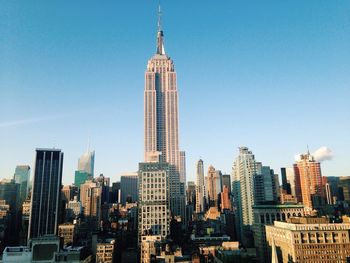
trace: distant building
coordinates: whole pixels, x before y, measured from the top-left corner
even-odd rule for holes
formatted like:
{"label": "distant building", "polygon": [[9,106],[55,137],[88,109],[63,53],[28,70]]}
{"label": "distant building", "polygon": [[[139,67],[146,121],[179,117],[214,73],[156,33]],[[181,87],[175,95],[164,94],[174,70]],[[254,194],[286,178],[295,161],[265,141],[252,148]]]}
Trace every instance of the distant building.
{"label": "distant building", "polygon": [[266,238],[272,251],[272,257],[282,263],[295,262],[327,262],[331,263],[344,262],[348,262],[350,254],[350,223],[329,223],[327,218],[322,218],[302,217],[300,218],[291,218],[286,222],[281,222],[275,221],[274,225],[266,226]]}
{"label": "distant building", "polygon": [[187,204],[195,204],[196,200],[196,186],[194,182],[190,181],[187,184],[187,189],[186,193],[187,199]]}
{"label": "distant building", "polygon": [[7,237],[11,239],[15,238],[15,233],[17,233],[17,227],[18,223],[17,219],[17,215],[20,208],[20,184],[16,184],[14,180],[9,180],[3,179],[1,180],[0,181],[0,200],[4,200],[9,207],[8,215],[9,217],[9,221],[7,226],[10,233],[14,233],[11,235]]}
{"label": "distant building", "polygon": [[221,198],[221,211],[226,210],[231,210],[232,208],[230,199],[230,195],[228,187],[225,184],[223,187],[223,190],[220,195],[221,196],[220,200]]}
{"label": "distant building", "polygon": [[222,174],[222,190],[226,184],[227,187],[230,194],[231,192],[231,175],[229,174]]}
{"label": "distant building", "polygon": [[275,172],[268,166],[262,166],[261,163],[256,163],[257,170],[254,179],[254,204],[264,204],[268,203],[272,204],[278,202],[279,191],[279,186],[278,175],[273,173]]}
{"label": "distant building", "polygon": [[82,205],[83,209],[83,213],[85,217],[86,218],[91,222],[93,229],[97,229],[101,220],[101,197],[102,191],[101,187],[97,185],[97,183],[90,181],[86,181],[85,183],[81,185],[80,194],[80,201]]}
{"label": "distant building", "polygon": [[29,182],[30,176],[30,166],[28,165],[19,165],[17,166],[16,167],[14,177],[15,183],[19,184],[20,186],[20,196],[19,201],[20,199],[20,205],[27,199]]}
{"label": "distant building", "polygon": [[300,159],[294,165],[294,169],[296,181],[296,196],[299,202],[302,202],[306,210],[306,213],[311,214],[311,211],[320,204],[314,202],[318,198],[325,199],[325,192],[323,183],[322,179],[320,163],[315,161],[314,157],[309,153],[300,155]]}
{"label": "distant building", "polygon": [[203,160],[200,159],[197,163],[196,168],[196,213],[206,212],[205,211],[205,188],[204,173],[204,169]]}
{"label": "distant building", "polygon": [[341,176],[340,178],[339,176],[339,181],[338,185],[341,191],[340,196],[340,200],[343,201],[348,202],[346,203],[350,205],[350,176]]}
{"label": "distant building", "polygon": [[62,189],[63,198],[67,205],[69,201],[73,200],[74,196],[76,196],[78,193],[78,188],[76,186],[68,185],[64,185]]}
{"label": "distant building", "polygon": [[222,188],[222,180],[221,175],[222,177],[221,171],[217,170],[212,166],[210,166],[208,170],[207,177],[207,184],[208,194],[209,206],[212,207],[218,207],[218,196],[220,192],[221,194]]}
{"label": "distant building", "polygon": [[91,151],[89,150],[81,156],[78,161],[78,171],[85,172],[90,176],[93,178],[94,176],[94,165],[95,155],[95,151]]}
{"label": "distant building", "polygon": [[6,240],[9,236],[9,235],[13,233],[13,229],[10,228],[11,217],[10,214],[10,207],[5,200],[0,200],[0,244],[5,244],[7,243]]}
{"label": "distant building", "polygon": [[28,239],[50,234],[56,235],[59,221],[59,209],[62,178],[63,154],[60,149],[36,149],[35,167],[31,200],[31,211],[28,235]]}
{"label": "distant building", "polygon": [[180,167],[179,165],[180,169],[179,171],[180,175],[180,182],[185,184],[186,184],[186,156],[185,151],[180,151]]}
{"label": "distant building", "polygon": [[138,200],[138,173],[127,173],[121,175],[120,187],[121,195],[121,202],[124,206],[127,202],[131,203],[134,202]]}
{"label": "distant building", "polygon": [[90,174],[84,171],[75,171],[74,184],[74,185],[80,189],[81,184],[85,183],[88,180],[92,179],[92,175],[91,177]]}
{"label": "distant building", "polygon": [[69,201],[67,207],[67,211],[68,217],[77,218],[82,215],[83,210],[81,202],[77,200],[77,196],[74,196],[73,200]]}
{"label": "distant building", "polygon": [[111,203],[120,203],[121,199],[120,196],[120,182],[114,182],[113,184],[112,182],[112,187],[110,189],[110,196],[109,198]]}

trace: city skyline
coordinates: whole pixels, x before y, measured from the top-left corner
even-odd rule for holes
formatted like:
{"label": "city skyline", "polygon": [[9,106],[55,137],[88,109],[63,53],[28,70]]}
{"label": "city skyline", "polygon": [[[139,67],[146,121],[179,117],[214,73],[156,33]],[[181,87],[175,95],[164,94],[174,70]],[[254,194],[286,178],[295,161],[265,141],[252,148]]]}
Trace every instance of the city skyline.
{"label": "city skyline", "polygon": [[[347,133],[350,127],[347,99],[350,94],[347,83],[350,54],[346,47],[350,34],[348,14],[350,4],[341,2],[337,7],[325,2],[321,5],[314,1],[297,5],[287,1],[287,7],[275,3],[266,6],[256,3],[253,9],[242,3],[227,3],[221,6],[204,1],[201,14],[196,13],[196,4],[179,1],[178,5],[166,2],[161,4],[165,14],[163,25],[167,34],[165,43],[170,55],[175,58],[176,70],[181,76],[178,82],[181,105],[180,139],[182,148],[187,152],[187,179],[195,181],[195,163],[201,157],[207,166],[212,165],[229,174],[239,146],[248,146],[259,160],[279,173],[279,167],[291,167],[294,162],[293,155],[307,151],[305,145],[309,144],[312,152],[322,146],[328,146],[335,154],[334,160],[321,163],[323,176],[345,176],[350,174],[347,156],[350,145]],[[7,150],[0,153],[0,178],[9,178],[13,176],[16,165],[27,164],[32,167],[35,149],[39,147],[58,147],[65,153],[63,182],[72,184],[77,161],[90,137],[96,154],[95,175],[101,173],[115,181],[125,171],[136,171],[143,154],[142,114],[144,62],[154,50],[154,38],[156,31],[156,4],[123,4],[85,5],[84,15],[79,14],[79,4],[56,3],[44,4],[43,10],[25,4],[21,7],[15,3],[5,3],[6,25],[0,32],[6,39],[0,46],[4,58],[0,65],[3,78],[0,78],[0,111],[5,114],[0,117],[0,147]],[[135,19],[127,19],[121,12],[123,8],[136,13]],[[114,17],[113,11],[120,11],[120,18]],[[113,22],[109,23],[102,19],[103,14]],[[217,20],[205,21],[213,14]],[[295,22],[287,26],[288,19]],[[260,37],[257,46],[253,41]],[[88,21],[86,13],[92,15]],[[10,35],[14,29],[18,34]],[[130,35],[130,29],[136,30]],[[63,15],[67,20],[61,21]],[[83,26],[85,21],[89,27]]]}

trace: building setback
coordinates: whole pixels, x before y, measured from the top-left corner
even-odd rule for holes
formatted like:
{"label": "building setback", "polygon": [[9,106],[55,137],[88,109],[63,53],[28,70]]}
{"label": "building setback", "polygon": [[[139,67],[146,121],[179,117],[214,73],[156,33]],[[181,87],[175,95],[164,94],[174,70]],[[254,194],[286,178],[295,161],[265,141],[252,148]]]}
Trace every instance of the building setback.
{"label": "building setback", "polygon": [[178,217],[185,218],[185,154],[183,151],[180,159],[179,140],[179,123],[178,100],[178,95],[176,75],[174,64],[171,58],[165,53],[164,42],[164,36],[161,24],[161,13],[159,8],[156,52],[148,62],[145,74],[144,105],[144,162],[153,162],[152,158],[159,153],[159,163],[169,163],[171,171],[170,174],[170,205],[173,216]]}

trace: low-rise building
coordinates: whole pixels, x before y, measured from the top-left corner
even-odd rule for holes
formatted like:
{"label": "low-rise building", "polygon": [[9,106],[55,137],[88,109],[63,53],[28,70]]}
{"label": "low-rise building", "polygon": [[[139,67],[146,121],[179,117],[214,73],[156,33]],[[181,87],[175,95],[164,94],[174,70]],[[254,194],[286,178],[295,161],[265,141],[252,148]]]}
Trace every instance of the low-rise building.
{"label": "low-rise building", "polygon": [[329,262],[327,263],[346,262],[350,259],[350,223],[328,223],[328,218],[301,217],[303,218],[292,218],[285,222],[274,221],[274,225],[266,226],[266,238],[270,247],[272,248],[272,257],[282,263],[295,262]]}
{"label": "low-rise building", "polygon": [[69,244],[74,244],[75,239],[77,232],[77,230],[76,225],[68,223],[64,224],[59,225],[58,230],[58,236],[62,238],[63,238],[63,242],[64,246],[68,245]]}
{"label": "low-rise building", "polygon": [[113,263],[115,258],[115,240],[113,239],[109,239],[111,240],[106,240],[102,242],[97,243],[96,254],[96,263]]}
{"label": "low-rise building", "polygon": [[153,261],[151,260],[157,256],[157,248],[160,244],[162,240],[162,236],[160,235],[144,235],[142,236],[141,237],[141,255],[140,255],[142,263],[149,263]]}
{"label": "low-rise building", "polygon": [[267,243],[266,238],[265,225],[272,225],[276,221],[285,221],[291,217],[304,216],[304,209],[303,205],[289,204],[290,205],[285,204],[281,205],[253,205],[254,221],[253,228],[254,236],[254,240],[256,251],[257,257],[260,263],[271,263],[271,251]]}

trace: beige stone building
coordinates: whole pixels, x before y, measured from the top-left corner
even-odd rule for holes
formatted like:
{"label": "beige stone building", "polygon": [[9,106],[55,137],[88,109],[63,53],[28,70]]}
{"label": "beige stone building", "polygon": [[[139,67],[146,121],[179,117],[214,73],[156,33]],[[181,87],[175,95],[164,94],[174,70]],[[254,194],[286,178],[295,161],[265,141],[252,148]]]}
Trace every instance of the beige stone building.
{"label": "beige stone building", "polygon": [[350,223],[328,223],[328,218],[320,218],[303,217],[299,218],[292,218],[286,222],[281,222],[275,221],[273,226],[266,226],[266,238],[269,245],[272,249],[272,258],[277,259],[279,263],[298,262],[323,262],[332,263],[347,262],[347,258],[350,258],[350,238],[349,234],[350,227]]}
{"label": "beige stone building", "polygon": [[292,217],[298,217],[304,216],[304,209],[303,205],[290,204],[288,205],[284,204],[284,205],[279,204],[277,205],[253,205],[254,217],[253,231],[254,233],[254,243],[258,260],[261,263],[271,263],[271,250],[268,245],[266,239],[265,225],[273,225],[275,221],[285,221]]}
{"label": "beige stone building", "polygon": [[141,263],[150,263],[152,257],[156,257],[157,255],[157,242],[159,245],[160,241],[161,243],[162,237],[161,235],[145,235],[141,237],[141,256],[140,254]]}
{"label": "beige stone building", "polygon": [[58,230],[58,236],[63,238],[63,242],[65,246],[69,244],[73,244],[74,243],[74,239],[77,233],[77,230],[76,225],[67,223],[68,224],[63,224],[59,225]]}
{"label": "beige stone building", "polygon": [[97,243],[96,254],[96,263],[113,263],[115,251],[115,240],[113,239],[103,242]]}

